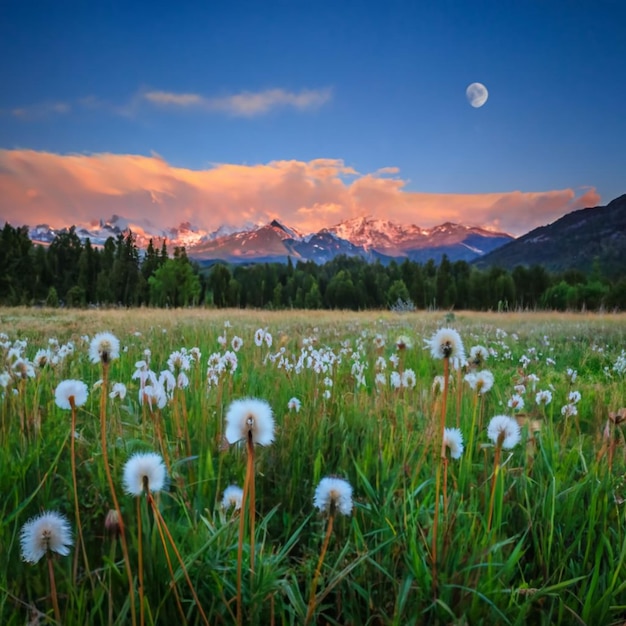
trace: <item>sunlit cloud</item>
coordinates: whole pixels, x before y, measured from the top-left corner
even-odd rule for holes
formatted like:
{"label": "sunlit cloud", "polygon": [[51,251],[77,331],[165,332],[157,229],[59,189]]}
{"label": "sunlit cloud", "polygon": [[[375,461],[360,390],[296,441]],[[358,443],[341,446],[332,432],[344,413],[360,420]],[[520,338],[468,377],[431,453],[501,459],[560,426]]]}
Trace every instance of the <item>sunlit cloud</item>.
{"label": "sunlit cloud", "polygon": [[172,166],[159,155],[75,154],[64,155],[28,150],[0,150],[0,220],[18,225],[44,223],[56,226],[88,222],[116,214],[132,219],[147,221],[164,228],[188,221],[200,228],[212,230],[224,225],[241,225],[247,222],[264,223],[276,218],[304,232],[313,232],[348,218],[365,215],[387,219],[400,223],[431,227],[447,221],[486,227],[518,235],[550,222],[575,209],[599,205],[600,197],[594,188],[552,190],[539,192],[512,191],[505,193],[466,194],[424,193],[407,189],[407,181],[398,176],[397,168],[382,168],[373,173],[360,173],[339,159],[285,160],[253,165],[219,164],[197,170]]}
{"label": "sunlit cloud", "polygon": [[315,109],[327,103],[332,97],[332,89],[304,89],[298,92],[293,92],[277,88],[256,92],[244,92],[232,95],[216,97],[207,97],[191,93],[177,93],[162,91],[147,91],[143,94],[143,98],[150,103],[161,107],[191,108],[209,112],[221,112],[236,116],[249,117],[266,114],[273,110],[280,108],[293,108],[301,111]]}

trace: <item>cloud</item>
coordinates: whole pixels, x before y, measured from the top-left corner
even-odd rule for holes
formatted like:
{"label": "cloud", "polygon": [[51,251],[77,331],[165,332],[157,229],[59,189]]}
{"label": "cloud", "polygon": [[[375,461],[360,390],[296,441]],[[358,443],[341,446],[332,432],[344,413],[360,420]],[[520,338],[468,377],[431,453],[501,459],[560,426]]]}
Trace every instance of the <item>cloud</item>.
{"label": "cloud", "polygon": [[261,223],[276,218],[305,232],[311,232],[351,217],[370,215],[402,223],[430,227],[449,221],[483,226],[517,235],[553,221],[576,208],[599,205],[600,197],[594,188],[543,191],[472,194],[425,193],[407,190],[406,181],[396,175],[397,168],[383,168],[373,173],[360,173],[339,159],[318,159],[309,161],[285,160],[254,165],[218,164],[199,170],[175,167],[158,155],[94,154],[58,154],[28,150],[0,150],[0,219],[16,225],[46,223],[55,226],[86,222],[118,214],[131,219],[147,219],[162,227],[175,226],[184,220],[209,231],[225,224],[236,225],[251,221]]}
{"label": "cloud", "polygon": [[316,90],[310,89],[304,89],[298,92],[292,92],[279,88],[256,92],[244,92],[233,95],[217,97],[207,97],[191,93],[177,93],[161,91],[146,91],[142,97],[149,103],[162,107],[192,108],[211,113],[221,112],[236,116],[249,117],[266,114],[277,108],[292,108],[302,111],[318,108],[328,102],[332,96],[332,91],[328,88]]}
{"label": "cloud", "polygon": [[24,120],[34,120],[48,118],[52,116],[66,114],[70,112],[72,108],[71,104],[64,102],[46,102],[44,103],[17,107],[10,109],[10,113],[13,117]]}

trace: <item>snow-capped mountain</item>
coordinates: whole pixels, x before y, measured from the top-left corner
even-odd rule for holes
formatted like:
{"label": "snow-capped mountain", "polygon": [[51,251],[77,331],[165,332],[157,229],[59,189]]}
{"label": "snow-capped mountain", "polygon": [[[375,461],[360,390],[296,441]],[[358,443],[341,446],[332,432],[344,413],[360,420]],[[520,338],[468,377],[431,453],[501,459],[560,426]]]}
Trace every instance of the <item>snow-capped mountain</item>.
{"label": "snow-capped mountain", "polygon": [[[133,221],[114,214],[109,220],[75,226],[75,232],[83,240],[89,238],[93,245],[103,245],[107,239],[131,231],[135,236],[138,247],[145,248],[151,238],[156,247],[165,240],[170,250],[177,246],[185,246],[190,257],[202,262],[221,260],[237,263],[270,261],[307,260],[323,263],[339,255],[359,256],[370,261],[378,259],[384,262],[406,258],[422,262],[432,259],[438,262],[445,253],[452,260],[472,260],[514,239],[506,234],[492,232],[481,228],[448,223],[428,229],[412,225],[400,225],[389,221],[365,217],[354,218],[316,232],[305,234],[276,220],[264,225],[249,224],[238,228],[223,225],[213,233],[194,227],[187,221],[176,227],[161,230],[147,220]],[[29,230],[31,240],[48,245],[61,230],[55,230],[42,223]]]}

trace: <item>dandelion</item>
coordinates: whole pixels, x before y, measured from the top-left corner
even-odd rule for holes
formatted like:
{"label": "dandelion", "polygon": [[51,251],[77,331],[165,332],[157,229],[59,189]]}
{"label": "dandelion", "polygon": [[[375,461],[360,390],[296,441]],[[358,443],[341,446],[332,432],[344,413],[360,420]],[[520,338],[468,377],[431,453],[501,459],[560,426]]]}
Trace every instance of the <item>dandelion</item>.
{"label": "dandelion", "polygon": [[314,493],[313,504],[318,510],[328,516],[328,520],[326,532],[320,555],[311,586],[307,613],[304,623],[305,625],[309,623],[314,613],[316,602],[315,594],[319,577],[332,532],[336,511],[346,516],[350,515],[353,507],[352,498],[352,488],[349,482],[344,479],[336,477],[324,477],[319,483]]}
{"label": "dandelion", "polygon": [[568,393],[568,403],[571,404],[577,404],[581,399],[581,395],[579,391],[575,390]]}
{"label": "dandelion", "polygon": [[69,554],[73,541],[70,525],[66,517],[54,511],[47,511],[31,519],[23,525],[20,534],[21,554],[24,561],[35,565],[49,550],[65,557]]}
{"label": "dandelion", "polygon": [[568,367],[566,370],[566,376],[569,382],[573,384],[576,381],[578,373],[575,369]]}
{"label": "dandelion", "polygon": [[377,350],[381,350],[385,345],[385,341],[384,337],[380,334],[378,334],[374,337],[373,341],[374,345]]}
{"label": "dandelion", "polygon": [[265,343],[268,348],[271,348],[273,340],[272,336],[269,332],[265,332],[264,338],[263,339]]}
{"label": "dandelion", "polygon": [[465,353],[463,344],[460,335],[456,330],[449,328],[441,328],[430,339],[426,341],[425,347],[429,349],[433,358],[438,359],[449,359],[454,368],[465,360]]}
{"label": "dandelion", "polygon": [[410,350],[413,346],[412,340],[408,336],[404,335],[400,335],[396,340],[396,349],[399,351]]}
{"label": "dandelion", "polygon": [[224,490],[221,505],[223,509],[228,509],[232,507],[236,510],[241,509],[243,498],[243,490],[239,486],[231,485]]}
{"label": "dandelion", "polygon": [[[232,401],[226,413],[226,421],[225,438],[231,445],[245,438],[247,445],[247,461],[241,506],[243,511],[248,505],[250,540],[250,574],[254,576],[254,567],[255,551],[254,547],[255,533],[255,500],[254,443],[265,446],[272,443],[274,439],[274,421],[271,407],[263,400],[250,398]],[[243,537],[245,530],[245,513],[240,518],[237,559],[237,623],[242,624],[242,595],[241,591],[243,546]]]}
{"label": "dandelion", "polygon": [[521,433],[520,428],[516,420],[506,415],[499,415],[492,418],[488,426],[488,436],[496,446],[500,440],[502,449],[511,449],[521,441]]}
{"label": "dandelion", "polygon": [[249,398],[233,401],[227,411],[225,436],[230,445],[240,440],[250,438],[252,442],[264,446],[270,445],[274,439],[274,422],[271,408],[266,401]]}
{"label": "dandelion", "polygon": [[408,369],[403,371],[402,376],[402,386],[408,388],[414,388],[416,384],[416,377],[415,373],[412,369]]}
{"label": "dandelion", "polygon": [[167,472],[162,458],[159,454],[153,453],[137,453],[130,457],[124,466],[123,475],[123,482],[125,491],[129,494],[135,496],[140,496],[145,492],[150,491],[154,493],[160,491],[165,487],[167,476]]}
{"label": "dandelion", "polygon": [[301,402],[297,398],[293,397],[288,401],[287,405],[289,410],[294,410],[297,414],[300,410],[301,406]]}
{"label": "dandelion", "polygon": [[401,387],[402,383],[402,378],[399,372],[395,371],[393,371],[390,375],[390,384],[394,389],[398,389]]}
{"label": "dandelion", "polygon": [[35,370],[32,363],[30,363],[27,359],[19,358],[13,362],[12,368],[14,375],[19,379],[25,380],[28,378],[35,378]]}
{"label": "dandelion", "polygon": [[524,401],[521,395],[515,393],[509,400],[507,404],[508,407],[516,411],[521,411],[524,407]]}
{"label": "dandelion", "polygon": [[55,388],[55,401],[58,407],[62,409],[70,410],[74,407],[82,406],[86,403],[88,396],[88,387],[83,381],[77,380],[64,380]]}
{"label": "dandelion", "polygon": [[127,392],[126,386],[123,383],[117,382],[112,385],[112,391],[108,394],[111,399],[119,398],[122,402],[125,399]]}
{"label": "dandelion", "polygon": [[488,349],[480,345],[476,345],[471,348],[469,354],[469,359],[468,359],[470,366],[477,368],[482,368],[489,355]]}
{"label": "dandelion", "polygon": [[548,390],[540,390],[536,395],[535,400],[538,405],[546,406],[551,403],[552,397],[552,393]]}
{"label": "dandelion", "polygon": [[119,341],[112,333],[106,332],[102,332],[95,335],[90,342],[89,355],[91,362],[95,364],[100,362],[104,364],[108,364],[112,360],[119,358],[120,345]]}
{"label": "dandelion", "polygon": [[457,428],[445,428],[444,433],[444,446],[449,449],[451,458],[456,459],[460,458],[464,450],[462,432]]}
{"label": "dandelion", "polygon": [[566,418],[575,416],[579,413],[578,412],[576,405],[571,403],[568,403],[561,408],[561,412],[562,416]]}
{"label": "dandelion", "polygon": [[335,477],[325,477],[319,483],[315,491],[313,502],[314,506],[323,513],[330,514],[333,509],[344,515],[350,515],[353,507],[352,498],[352,488],[349,482],[341,478]]}
{"label": "dandelion", "polygon": [[259,347],[262,345],[264,339],[265,333],[266,332],[262,329],[257,329],[255,332],[254,337],[254,341],[256,346]]}
{"label": "dandelion", "polygon": [[489,437],[495,445],[494,470],[492,475],[488,517],[487,530],[491,531],[496,491],[496,481],[502,478],[500,462],[501,453],[502,449],[510,449],[519,443],[521,436],[520,428],[516,420],[506,415],[493,416],[489,424],[487,433]]}
{"label": "dandelion", "polygon": [[243,340],[238,336],[234,336],[231,342],[231,345],[232,349],[235,353],[239,351],[243,345]]}

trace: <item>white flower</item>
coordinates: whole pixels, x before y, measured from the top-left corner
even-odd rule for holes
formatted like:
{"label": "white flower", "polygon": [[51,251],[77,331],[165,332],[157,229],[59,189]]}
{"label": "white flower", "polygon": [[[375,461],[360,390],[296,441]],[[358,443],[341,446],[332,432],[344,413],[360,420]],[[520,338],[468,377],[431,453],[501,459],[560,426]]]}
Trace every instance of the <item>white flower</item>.
{"label": "white flower", "polygon": [[375,376],[375,384],[379,386],[383,386],[386,385],[386,376],[384,372],[377,372]]}
{"label": "white flower", "polygon": [[568,367],[566,371],[566,375],[570,383],[574,383],[576,381],[577,375],[577,371],[572,368]]}
{"label": "white flower", "polygon": [[563,406],[561,410],[561,414],[565,417],[569,417],[578,415],[578,411],[576,405],[571,403]]}
{"label": "white flower", "polygon": [[243,345],[243,340],[238,336],[234,336],[231,342],[231,345],[232,349],[235,353],[239,351]]}
{"label": "white flower", "polygon": [[509,408],[511,408],[516,411],[521,411],[524,407],[524,401],[522,397],[518,394],[514,394],[509,400],[507,404]]}
{"label": "white flower", "polygon": [[398,389],[401,387],[402,381],[400,373],[396,371],[392,371],[390,375],[390,384],[394,389]]}
{"label": "white flower", "polygon": [[469,359],[469,364],[475,367],[482,367],[487,359],[489,355],[488,349],[481,345],[477,345],[470,348]]}
{"label": "white flower", "polygon": [[120,343],[118,339],[112,334],[108,332],[102,332],[95,335],[90,342],[89,356],[92,363],[97,363],[101,362],[105,364],[112,360],[119,358]]}
{"label": "white flower", "polygon": [[400,351],[403,350],[410,350],[413,345],[411,340],[408,336],[404,335],[400,335],[396,340],[396,349]]}
{"label": "white flower", "polygon": [[408,388],[414,388],[416,384],[416,375],[412,369],[405,369],[402,374],[402,386]]}
{"label": "white flower", "polygon": [[552,398],[552,393],[548,390],[540,390],[536,395],[535,399],[537,404],[547,406],[551,402]]}
{"label": "white flower", "polygon": [[462,433],[459,428],[444,428],[443,444],[450,449],[450,454],[453,459],[460,459],[464,449]]}
{"label": "white flower", "polygon": [[581,397],[581,395],[579,391],[575,390],[571,391],[568,395],[568,403],[572,404],[576,404],[580,401]]}
{"label": "white flower", "polygon": [[21,554],[24,561],[31,563],[37,563],[49,550],[64,556],[68,555],[73,541],[70,525],[66,517],[54,511],[47,511],[27,521],[22,527],[20,534]]}
{"label": "white flower", "polygon": [[268,332],[266,332],[264,336],[264,340],[267,347],[270,348],[272,345],[273,340],[272,335]]}
{"label": "white flower", "polygon": [[21,358],[17,358],[13,364],[12,369],[17,378],[20,378],[24,380],[28,378],[35,378],[35,370],[32,364],[27,359]]}
{"label": "white flower", "polygon": [[156,492],[160,491],[164,488],[167,477],[167,472],[162,457],[156,453],[136,453],[128,459],[124,466],[123,475],[123,483],[125,491],[129,494],[135,496],[141,496],[144,492],[144,485],[146,485],[151,492]]}
{"label": "white flower", "polygon": [[352,499],[352,488],[348,481],[341,478],[333,477],[324,477],[316,487],[313,503],[316,508],[325,513],[330,513],[331,509],[339,511],[342,515],[350,515],[353,506]]}
{"label": "white flower", "polygon": [[36,367],[40,369],[44,367],[50,363],[51,359],[51,354],[50,350],[46,349],[39,349],[35,355],[33,362]]}
{"label": "white flower", "polygon": [[465,353],[463,344],[460,335],[456,330],[449,328],[441,328],[433,335],[431,339],[426,341],[426,347],[430,349],[431,356],[436,359],[441,359],[448,358],[453,366],[456,367],[465,361]]}
{"label": "white flower", "polygon": [[171,372],[175,373],[178,371],[187,371],[190,369],[191,365],[189,356],[183,351],[175,351],[170,354],[167,363],[168,367]]}
{"label": "white flower", "polygon": [[255,344],[259,347],[262,345],[265,334],[265,331],[262,329],[257,329],[257,331],[255,331],[254,340]]}
{"label": "white flower", "polygon": [[493,386],[494,382],[494,375],[488,370],[480,370],[482,371],[468,373],[464,378],[469,385],[471,389],[482,395],[486,394]]}
{"label": "white flower", "polygon": [[296,414],[300,409],[301,408],[301,404],[300,400],[294,397],[293,397],[288,401],[288,405],[287,405],[289,410],[295,410]]}
{"label": "white flower", "polygon": [[511,449],[521,441],[521,433],[520,428],[516,420],[505,415],[499,415],[492,418],[488,426],[488,436],[496,446],[500,440],[503,449]]}
{"label": "white flower", "polygon": [[233,507],[237,510],[241,509],[242,504],[243,494],[243,490],[238,486],[234,485],[230,485],[224,490],[221,504],[222,508],[227,509]]}
{"label": "white flower", "polygon": [[231,444],[251,436],[252,442],[264,446],[271,444],[274,439],[274,423],[272,410],[268,403],[263,400],[249,398],[233,401],[226,412],[226,423],[225,438]]}
{"label": "white flower", "polygon": [[117,382],[113,384],[111,392],[109,394],[110,399],[118,398],[122,401],[126,398],[127,388],[123,383]]}
{"label": "white flower", "polygon": [[77,407],[84,405],[88,397],[88,387],[82,380],[65,380],[58,384],[55,390],[55,402],[59,408],[68,410],[72,409],[72,403]]}

